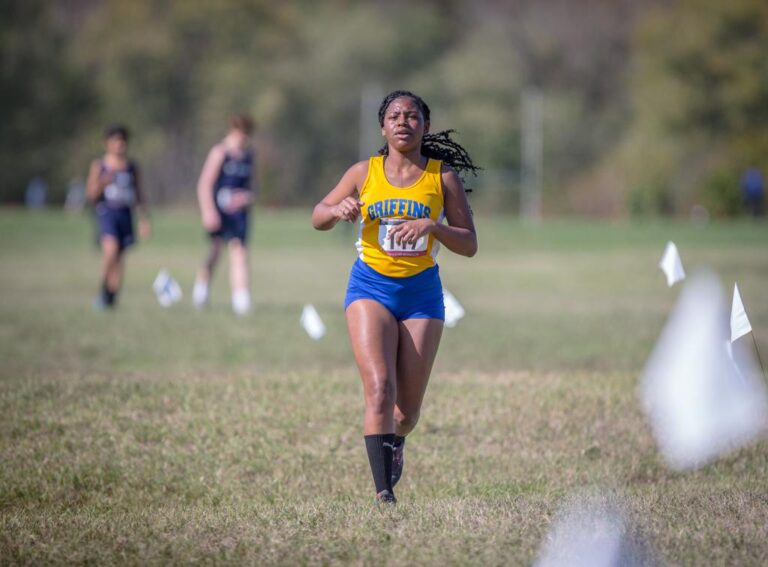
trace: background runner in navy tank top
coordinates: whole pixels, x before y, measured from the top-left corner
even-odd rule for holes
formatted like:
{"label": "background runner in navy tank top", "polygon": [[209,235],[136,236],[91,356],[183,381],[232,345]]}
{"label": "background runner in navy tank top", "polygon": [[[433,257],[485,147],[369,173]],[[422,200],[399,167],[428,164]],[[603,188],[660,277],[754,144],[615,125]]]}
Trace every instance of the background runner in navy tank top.
{"label": "background runner in navy tank top", "polygon": [[91,164],[86,185],[86,189],[89,199],[93,203],[99,234],[99,243],[102,251],[101,290],[95,304],[98,309],[114,307],[117,296],[122,284],[124,268],[124,250],[135,243],[133,212],[135,208],[139,215],[139,235],[143,238],[148,238],[151,231],[146,205],[141,191],[139,169],[137,165],[127,157],[128,137],[128,129],[121,125],[112,125],[105,130],[105,155],[100,159],[94,160]]}
{"label": "background runner in navy tank top", "polygon": [[235,212],[229,209],[229,204],[232,198],[233,192],[241,190],[250,190],[251,186],[251,178],[253,166],[253,154],[249,151],[245,151],[241,157],[235,157],[227,151],[217,179],[214,186],[214,197],[216,205],[220,212],[227,214]]}
{"label": "background runner in navy tank top", "polygon": [[225,244],[230,256],[230,282],[232,289],[232,309],[239,315],[245,315],[250,309],[249,274],[247,258],[247,248],[250,208],[253,201],[252,183],[255,177],[255,159],[251,144],[251,136],[254,126],[252,118],[244,113],[231,116],[228,132],[222,141],[210,149],[197,184],[197,192],[203,225],[210,238],[209,251],[198,272],[193,290],[193,304],[201,309],[208,304],[210,289],[209,284],[222,249]]}
{"label": "background runner in navy tank top", "polygon": [[[226,153],[214,186],[214,202],[220,216],[220,226],[218,230],[210,233],[211,237],[221,238],[227,241],[234,239],[240,240],[244,245],[247,241],[249,222],[248,213],[249,205],[241,206],[236,205],[237,196],[241,197],[243,193],[250,193],[251,178],[253,167],[253,153],[246,149],[239,158],[228,152]],[[250,198],[246,201],[250,202]]]}
{"label": "background runner in navy tank top", "polygon": [[96,205],[105,204],[111,208],[130,208],[137,202],[137,192],[136,171],[134,163],[129,161],[125,170],[110,170],[102,160],[100,170],[101,175],[111,173],[113,177],[112,182],[106,186],[96,201]]}
{"label": "background runner in navy tank top", "polygon": [[99,175],[109,175],[113,178],[110,183],[105,186],[95,203],[95,209],[100,238],[106,235],[112,236],[117,240],[120,252],[135,243],[135,239],[132,207],[136,204],[138,195],[135,164],[129,161],[124,169],[118,170],[111,170],[102,159],[100,166]]}

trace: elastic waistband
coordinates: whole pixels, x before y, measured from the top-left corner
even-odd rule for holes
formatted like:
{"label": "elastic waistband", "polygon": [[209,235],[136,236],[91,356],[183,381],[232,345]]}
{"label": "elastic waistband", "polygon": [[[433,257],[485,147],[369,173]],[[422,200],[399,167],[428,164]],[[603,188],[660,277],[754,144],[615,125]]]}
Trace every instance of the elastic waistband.
{"label": "elastic waistband", "polygon": [[95,213],[111,212],[109,213],[129,213],[132,211],[132,207],[124,205],[111,205],[105,201],[101,201],[94,206]]}
{"label": "elastic waistband", "polygon": [[439,274],[439,268],[437,264],[421,271],[411,276],[399,277],[388,276],[377,271],[358,257],[353,266],[353,270],[362,271],[368,276],[383,279],[394,284],[398,284],[408,285],[412,283],[418,283],[421,279],[428,280]]}

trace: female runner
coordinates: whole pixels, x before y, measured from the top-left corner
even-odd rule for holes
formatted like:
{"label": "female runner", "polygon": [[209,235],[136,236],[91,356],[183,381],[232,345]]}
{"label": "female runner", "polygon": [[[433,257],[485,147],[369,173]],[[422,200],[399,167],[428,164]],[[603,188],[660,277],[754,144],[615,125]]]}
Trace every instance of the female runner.
{"label": "female runner", "polygon": [[92,162],[86,185],[87,196],[94,205],[98,226],[100,247],[102,251],[101,274],[101,290],[95,304],[98,309],[114,308],[122,282],[124,270],[124,251],[135,242],[132,211],[135,206],[139,214],[139,235],[143,240],[149,237],[151,230],[144,197],[140,185],[138,165],[127,157],[129,134],[127,128],[121,125],[112,125],[105,130],[105,154],[103,158]]}
{"label": "female runner", "polygon": [[231,117],[229,130],[224,139],[210,150],[198,182],[197,191],[203,224],[211,240],[209,252],[198,272],[193,291],[193,304],[200,309],[209,302],[210,282],[224,242],[228,244],[230,259],[230,277],[232,308],[237,315],[246,315],[251,308],[247,250],[247,242],[249,223],[249,210],[253,200],[251,185],[254,167],[254,155],[251,145],[251,135],[254,128],[253,120],[248,115],[238,114]]}
{"label": "female runner", "polygon": [[386,144],[377,155],[353,165],[329,194],[313,209],[312,224],[318,230],[329,230],[340,220],[354,222],[361,215],[358,249],[359,257],[352,268],[345,300],[346,320],[355,358],[363,383],[365,409],[364,420],[365,443],[378,501],[388,503],[396,502],[393,490],[402,473],[405,438],[416,424],[443,329],[444,309],[442,287],[435,258],[440,244],[458,254],[470,257],[477,252],[477,239],[470,209],[457,171],[467,170],[473,173],[477,170],[466,151],[450,138],[451,130],[429,135],[430,109],[420,97],[408,91],[394,91],[384,99],[379,109],[378,118]]}

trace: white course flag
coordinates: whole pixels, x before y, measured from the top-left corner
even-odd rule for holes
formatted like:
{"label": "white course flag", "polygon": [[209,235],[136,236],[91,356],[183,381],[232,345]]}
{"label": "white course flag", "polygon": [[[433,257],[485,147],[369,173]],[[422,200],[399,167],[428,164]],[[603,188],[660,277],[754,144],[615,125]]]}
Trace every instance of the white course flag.
{"label": "white course flag", "polygon": [[673,242],[669,241],[666,246],[665,250],[659,264],[659,266],[664,273],[667,279],[668,286],[671,287],[676,283],[685,279],[686,276],[678,250],[676,246]]}
{"label": "white course flag", "polygon": [[737,284],[734,284],[733,298],[732,302],[730,322],[731,336],[731,342],[735,341],[746,334],[752,332],[752,328],[746,313]]}
{"label": "white course flag", "polygon": [[455,327],[459,320],[465,316],[465,311],[454,295],[444,288],[443,290],[445,311],[445,326],[450,327]]}
{"label": "white course flag", "polygon": [[627,523],[620,503],[615,502],[616,498],[609,494],[603,495],[572,496],[567,499],[556,516],[554,523],[542,545],[534,567],[619,567],[657,564],[653,559],[649,546],[632,535]]}
{"label": "white course flag", "polygon": [[167,270],[161,270],[156,277],[153,283],[153,289],[160,305],[164,307],[169,307],[181,300],[183,294],[180,285],[171,276]]}
{"label": "white course flag", "polygon": [[[768,397],[751,352],[742,348],[731,357],[724,346],[728,342],[727,306],[723,291],[717,277],[708,271],[694,274],[685,286],[644,369],[640,389],[642,404],[663,457],[670,467],[677,470],[697,468],[751,441],[765,432],[768,421]],[[738,369],[733,360],[739,360]]]}
{"label": "white course flag", "polygon": [[326,328],[318,313],[312,304],[305,304],[302,313],[300,320],[302,326],[312,340],[319,340],[326,334]]}

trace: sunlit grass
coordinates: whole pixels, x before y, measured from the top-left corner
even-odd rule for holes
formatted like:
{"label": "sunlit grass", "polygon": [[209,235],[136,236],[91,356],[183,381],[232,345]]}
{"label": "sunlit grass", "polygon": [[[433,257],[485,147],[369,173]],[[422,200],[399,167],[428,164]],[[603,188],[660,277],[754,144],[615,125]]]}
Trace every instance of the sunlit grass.
{"label": "sunlit grass", "polygon": [[[669,562],[688,564],[760,564],[768,561],[768,454],[765,443],[746,448],[698,472],[684,475],[667,472],[658,457],[636,401],[637,377],[679,289],[668,290],[656,265],[667,239],[676,240],[688,270],[700,263],[716,269],[727,287],[737,280],[763,352],[768,352],[768,254],[768,227],[752,224],[697,226],[667,224],[615,226],[564,222],[530,228],[506,218],[479,219],[481,252],[472,260],[441,254],[443,282],[467,308],[468,317],[446,333],[419,425],[410,440],[395,510],[376,509],[362,443],[360,386],[348,345],[340,303],[353,254],[351,232],[313,233],[306,212],[257,213],[252,244],[255,310],[249,318],[239,319],[229,312],[225,269],[217,277],[211,309],[197,313],[187,301],[166,311],[157,305],[150,284],[159,268],[168,268],[188,293],[205,242],[193,214],[156,215],[154,239],[131,252],[121,307],[113,313],[93,312],[90,305],[98,286],[98,259],[87,218],[0,211],[0,563],[184,564],[198,562],[269,564],[530,564],[563,497],[587,486],[621,493],[636,530]],[[304,302],[314,303],[329,328],[325,339],[313,343],[297,324]]]}

